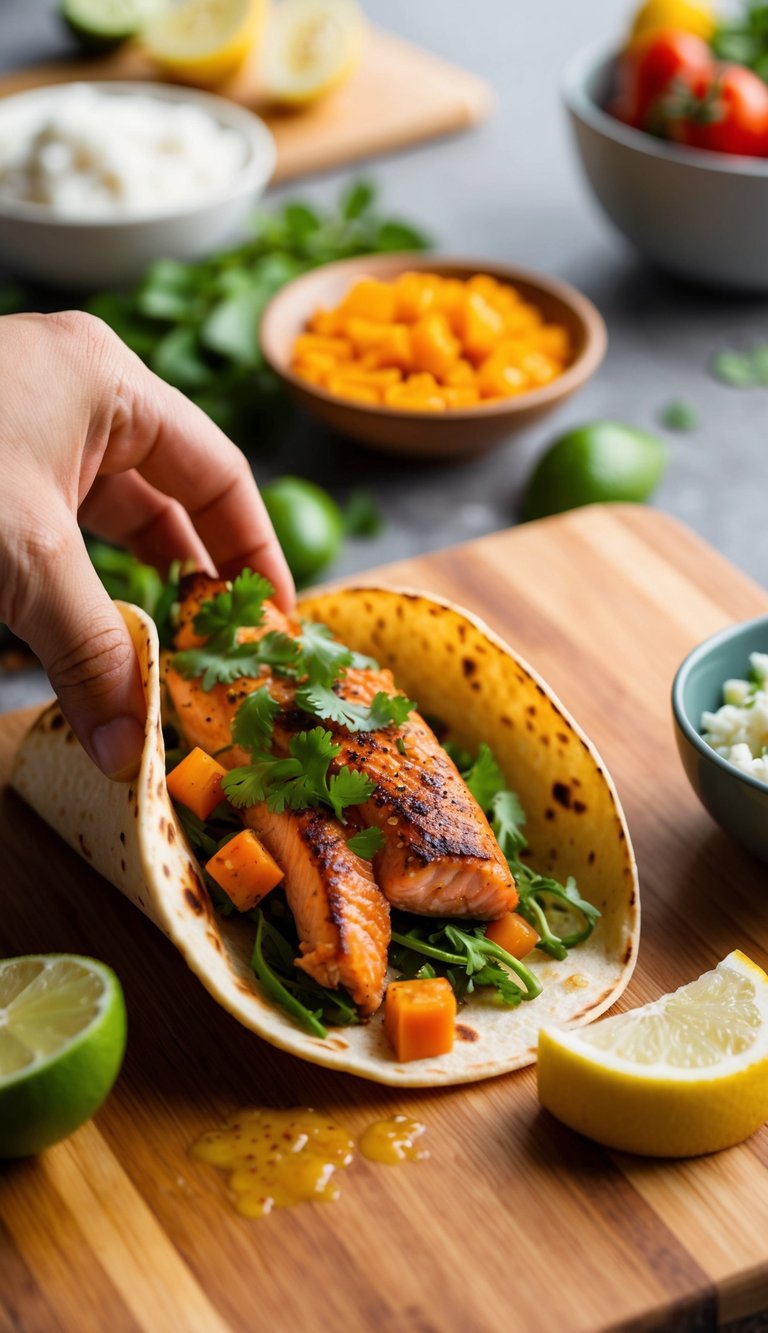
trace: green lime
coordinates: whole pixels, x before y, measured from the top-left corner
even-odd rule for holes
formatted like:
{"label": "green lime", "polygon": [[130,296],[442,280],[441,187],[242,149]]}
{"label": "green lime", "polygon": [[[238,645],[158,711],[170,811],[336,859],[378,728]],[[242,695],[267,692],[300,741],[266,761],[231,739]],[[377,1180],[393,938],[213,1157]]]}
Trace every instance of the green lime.
{"label": "green lime", "polygon": [[522,518],[527,521],[592,503],[621,501],[638,502],[648,500],[666,469],[666,451],[661,441],[647,432],[614,421],[598,421],[577,428],[558,438],[541,457],[530,479],[522,504]]}
{"label": "green lime", "polygon": [[126,1015],[122,989],[114,971],[94,959],[53,953],[0,960],[0,1158],[19,1157],[35,1153],[67,1136],[93,1115],[107,1097],[121,1067],[126,1041]]}
{"label": "green lime", "polygon": [[296,583],[303,583],[319,574],[338,554],[344,538],[344,520],[340,508],[328,493],[313,483],[297,477],[283,475],[263,488],[262,497]]}
{"label": "green lime", "polygon": [[92,51],[105,51],[116,47],[137,34],[152,20],[164,13],[168,7],[168,0],[60,0],[60,13],[74,34],[86,48]]}

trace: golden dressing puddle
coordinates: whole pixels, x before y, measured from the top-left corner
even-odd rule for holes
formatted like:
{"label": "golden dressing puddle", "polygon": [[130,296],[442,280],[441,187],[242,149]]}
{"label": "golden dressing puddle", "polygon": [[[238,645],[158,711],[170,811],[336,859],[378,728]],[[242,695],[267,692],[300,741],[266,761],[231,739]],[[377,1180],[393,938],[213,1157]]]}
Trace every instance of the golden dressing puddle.
{"label": "golden dressing puddle", "polygon": [[[333,1202],[341,1196],[336,1175],[350,1165],[355,1156],[355,1138],[328,1115],[309,1108],[276,1109],[252,1108],[236,1112],[221,1128],[207,1132],[190,1147],[191,1157],[227,1172],[236,1212],[249,1219],[264,1216],[274,1209],[290,1207],[303,1202]],[[423,1160],[430,1154],[417,1145],[427,1126],[402,1114],[370,1124],[359,1137],[359,1151],[365,1159],[393,1166],[407,1160]]]}

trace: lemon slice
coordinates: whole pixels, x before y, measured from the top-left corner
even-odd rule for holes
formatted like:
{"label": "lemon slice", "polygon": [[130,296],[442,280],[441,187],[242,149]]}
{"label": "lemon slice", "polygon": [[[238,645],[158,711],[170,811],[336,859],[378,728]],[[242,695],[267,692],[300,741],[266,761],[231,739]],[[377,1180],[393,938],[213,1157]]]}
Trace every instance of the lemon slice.
{"label": "lemon slice", "polygon": [[356,0],[283,0],[271,17],[266,34],[262,68],[265,90],[272,100],[291,106],[301,106],[322,97],[345,82],[360,61],[365,21]]}
{"label": "lemon slice", "polygon": [[180,81],[203,87],[214,86],[233,74],[245,62],[261,33],[265,11],[265,0],[187,0],[144,29],[143,36],[146,52],[162,71]]}
{"label": "lemon slice", "polygon": [[640,1008],[599,1020],[587,1028],[568,1030],[542,1029],[539,1035],[538,1091],[541,1103],[568,1126],[608,1147],[653,1156],[689,1156],[715,1151],[742,1141],[768,1119],[768,975],[738,950],[695,981]]}
{"label": "lemon slice", "polygon": [[126,1031],[125,1005],[119,981],[112,970],[95,960],[68,955],[35,955],[0,961],[0,1158],[26,1156],[62,1139],[94,1114],[109,1092],[122,1064]]}

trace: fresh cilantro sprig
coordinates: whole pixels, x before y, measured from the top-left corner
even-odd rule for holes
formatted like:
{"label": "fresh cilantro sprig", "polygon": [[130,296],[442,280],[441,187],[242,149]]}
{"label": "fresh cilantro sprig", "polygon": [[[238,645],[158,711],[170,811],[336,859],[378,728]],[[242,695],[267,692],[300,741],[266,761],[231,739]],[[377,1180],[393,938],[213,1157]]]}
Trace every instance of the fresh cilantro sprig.
{"label": "fresh cilantro sprig", "polygon": [[233,806],[242,807],[265,801],[272,812],[281,813],[286,809],[299,810],[315,805],[327,805],[341,822],[345,822],[344,811],[346,807],[363,803],[372,795],[376,784],[364,774],[344,767],[329,777],[329,767],[342,748],[333,741],[332,734],[318,726],[307,732],[301,732],[290,739],[288,759],[261,753],[254,754],[251,764],[230,770],[222,780],[222,789]]}
{"label": "fresh cilantro sprig", "polygon": [[416,704],[401,695],[391,696],[382,691],[376,693],[370,705],[361,705],[340,696],[332,688],[322,685],[308,684],[299,688],[296,695],[296,702],[300,708],[318,718],[333,721],[352,732],[381,730],[393,725],[400,727]]}
{"label": "fresh cilantro sprig", "polygon": [[245,568],[226,589],[203,602],[193,620],[194,631],[200,636],[234,647],[238,630],[245,626],[256,627],[262,623],[264,614],[263,603],[275,593],[272,584],[261,575]]}
{"label": "fresh cilantro sprig", "polygon": [[269,631],[256,642],[238,644],[237,637],[240,629],[257,627],[263,623],[265,601],[273,595],[274,589],[267,579],[251,570],[244,570],[225,590],[202,603],[192,623],[196,633],[207,640],[203,646],[176,652],[173,661],[174,666],[186,679],[202,677],[203,690],[211,690],[215,684],[231,684],[238,678],[259,676],[262,665],[286,674],[292,674],[299,657],[300,647],[296,640],[278,631]]}

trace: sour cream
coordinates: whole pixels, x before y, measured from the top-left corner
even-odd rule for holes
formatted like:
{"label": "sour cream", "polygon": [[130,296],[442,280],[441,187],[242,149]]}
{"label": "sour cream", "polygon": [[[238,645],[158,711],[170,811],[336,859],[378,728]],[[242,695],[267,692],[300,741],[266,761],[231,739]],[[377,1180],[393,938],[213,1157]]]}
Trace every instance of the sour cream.
{"label": "sour cream", "polygon": [[749,775],[768,784],[768,654],[753,652],[750,656],[750,679],[729,679],[723,685],[723,704],[716,712],[704,711],[701,722],[703,739],[721,756]]}
{"label": "sour cream", "polygon": [[91,86],[73,85],[51,88],[44,97],[10,99],[0,106],[0,199],[42,206],[58,218],[90,220],[162,214],[207,198],[232,181],[246,160],[248,149],[244,136],[219,122],[197,105],[155,97],[139,92],[101,92]]}

